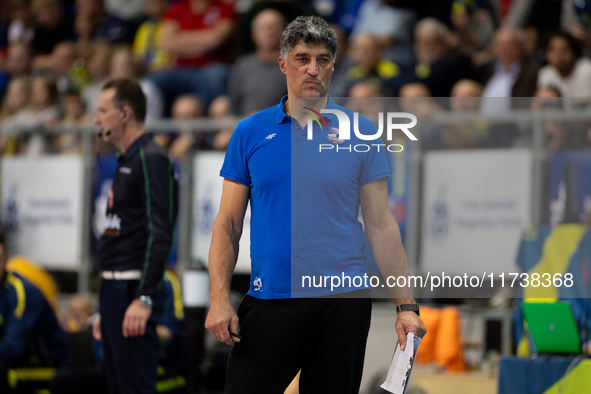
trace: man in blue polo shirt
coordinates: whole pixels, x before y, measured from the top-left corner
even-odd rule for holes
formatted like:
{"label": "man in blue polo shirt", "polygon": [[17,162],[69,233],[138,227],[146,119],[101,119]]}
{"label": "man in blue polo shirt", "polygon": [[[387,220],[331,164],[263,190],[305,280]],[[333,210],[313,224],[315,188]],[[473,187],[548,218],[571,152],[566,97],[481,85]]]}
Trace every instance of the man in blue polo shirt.
{"label": "man in blue polo shirt", "polygon": [[[336,36],[323,19],[316,17],[298,17],[284,30],[281,41],[280,69],[287,77],[288,95],[276,106],[260,112],[240,122],[233,134],[220,175],[225,178],[220,210],[215,220],[209,260],[211,305],[205,326],[220,340],[233,345],[228,364],[225,393],[282,393],[301,368],[299,387],[301,393],[358,393],[372,309],[366,286],[346,282],[334,287],[330,283],[317,286],[304,284],[303,277],[349,276],[359,278],[366,273],[362,227],[357,218],[358,208],[362,208],[366,230],[378,264],[384,275],[403,275],[409,272],[398,228],[388,206],[386,181],[389,171],[384,151],[359,152],[351,148],[361,141],[356,135],[345,141],[340,139],[337,118],[325,114],[315,127],[306,126],[311,113],[319,115],[321,110],[339,110],[353,118],[352,112],[334,104],[327,95],[338,43]],[[251,254],[252,268],[250,289],[236,314],[229,301],[230,280],[235,266],[243,221],[249,198],[251,205]],[[408,291],[405,297],[396,297],[395,302],[401,308],[395,327],[402,346],[409,331],[423,337],[426,329],[418,316],[418,306]],[[358,128],[375,132],[375,126],[361,117]]]}

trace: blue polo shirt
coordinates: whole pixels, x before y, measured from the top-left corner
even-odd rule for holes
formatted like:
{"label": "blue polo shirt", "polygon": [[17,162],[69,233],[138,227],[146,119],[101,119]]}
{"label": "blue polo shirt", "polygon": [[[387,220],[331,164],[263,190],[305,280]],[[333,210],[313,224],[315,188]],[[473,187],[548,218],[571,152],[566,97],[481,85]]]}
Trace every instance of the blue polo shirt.
{"label": "blue polo shirt", "polygon": [[[307,130],[282,111],[286,95],[278,105],[264,110],[245,119],[239,123],[231,138],[220,175],[250,187],[251,219],[251,283],[249,295],[263,299],[320,296],[358,290],[365,287],[346,283],[335,288],[333,283],[319,283],[320,278],[331,276],[362,277],[366,272],[366,255],[370,246],[364,244],[361,224],[358,219],[361,187],[373,181],[391,175],[384,148],[370,147],[382,141],[361,141],[351,132],[351,139],[337,146],[329,142],[327,128],[339,127],[336,116],[325,113],[326,127],[314,123],[312,140],[307,138]],[[371,121],[359,116],[359,128],[364,135],[376,134],[376,128]],[[327,108],[338,109],[346,113],[353,124],[353,112],[335,104],[329,99]]]}

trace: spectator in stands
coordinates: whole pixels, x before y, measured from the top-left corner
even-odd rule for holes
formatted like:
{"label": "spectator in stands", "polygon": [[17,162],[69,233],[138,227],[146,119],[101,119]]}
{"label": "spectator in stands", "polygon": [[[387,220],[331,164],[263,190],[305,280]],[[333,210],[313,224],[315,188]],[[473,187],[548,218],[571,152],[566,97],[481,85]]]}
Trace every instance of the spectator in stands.
{"label": "spectator in stands", "polygon": [[362,81],[364,82],[359,82],[352,86],[347,95],[351,98],[377,98],[381,97],[381,92],[379,86],[374,83],[370,81]]}
{"label": "spectator in stands", "polygon": [[562,107],[562,96],[559,88],[549,85],[541,86],[536,89],[533,96],[534,98],[531,102],[531,109],[535,111],[540,111],[543,107],[550,108],[558,108]]}
{"label": "spectator in stands", "polygon": [[450,107],[451,111],[459,113],[464,112],[478,112],[480,104],[483,89],[482,85],[475,81],[470,79],[463,79],[454,84],[451,93]]}
{"label": "spectator in stands", "polygon": [[81,154],[82,150],[81,145],[81,132],[86,128],[92,126],[92,117],[86,114],[84,104],[80,95],[77,90],[69,90],[61,95],[61,108],[63,113],[63,117],[59,125],[62,128],[67,129],[64,133],[60,133],[55,137],[54,142],[55,150],[60,153],[77,154]]}
{"label": "spectator in stands", "polygon": [[561,25],[562,29],[570,33],[574,37],[583,43],[585,51],[588,55],[591,48],[591,1],[585,0],[563,0],[563,10],[561,18]]}
{"label": "spectator in stands", "polygon": [[493,11],[488,0],[454,0],[452,7],[450,18],[457,41],[458,49],[464,53],[470,55],[485,49],[492,38],[495,26],[494,27]]}
{"label": "spectator in stands", "polygon": [[32,42],[33,52],[37,55],[49,55],[57,44],[61,42],[74,39],[74,22],[72,17],[64,15],[62,11],[62,4],[57,0],[33,0],[31,4],[31,9],[35,19],[34,37]]}
{"label": "spectator in stands", "polygon": [[[454,128],[449,129],[444,128],[443,133],[443,137],[449,147],[456,148],[487,148],[508,147],[513,144],[518,134],[514,124],[489,123],[486,118],[478,118],[477,120],[467,123],[460,123]],[[482,96],[483,87],[477,81],[466,79],[455,84],[451,94],[450,105],[450,110],[455,113],[472,112],[478,112],[482,106],[482,101],[487,100],[499,100],[495,98],[484,99]],[[526,104],[525,99],[522,104]]]}
{"label": "spectator in stands", "polygon": [[[424,119],[436,114],[444,112],[443,108],[435,102],[428,87],[424,83],[417,82],[405,84],[400,88],[399,97],[399,103],[400,107],[403,111],[412,113],[418,118],[419,122]],[[441,135],[442,133],[440,126],[435,128],[421,129],[418,138],[423,149],[427,149],[444,148]]]}
{"label": "spectator in stands", "polygon": [[279,52],[279,43],[282,32],[286,24],[285,18],[279,11],[269,8],[256,15],[252,23],[252,38],[256,47],[255,52],[239,57],[232,68],[229,85],[230,105],[230,113],[239,116],[246,116],[271,106],[280,100],[287,92],[285,82],[285,76],[281,71],[278,64]]}
{"label": "spectator in stands", "polygon": [[81,128],[86,127],[92,124],[92,118],[86,114],[84,103],[79,92],[75,90],[69,90],[61,95],[61,105],[63,116],[61,125],[64,127],[72,127]]}
{"label": "spectator in stands", "polygon": [[[494,39],[494,60],[481,71],[484,88],[482,95],[484,99],[481,108],[484,114],[493,115],[506,112],[512,108],[512,101],[508,98],[523,97],[531,97],[535,90],[538,70],[537,66],[526,58],[524,50],[524,43],[525,39],[522,32],[514,28],[506,27],[497,30]],[[505,99],[485,99],[493,97]]]}
{"label": "spectator in stands", "polygon": [[[561,120],[551,119],[544,119],[543,128],[546,149],[549,154],[559,150],[568,149],[580,148],[584,142],[584,136],[580,129],[580,125],[574,122],[566,122]],[[561,111],[568,102],[564,101],[558,88],[551,86],[542,86],[536,90],[531,103],[531,109],[534,111]]]}
{"label": "spectator in stands", "polygon": [[164,104],[164,100],[162,94],[158,88],[151,80],[143,78],[139,72],[137,64],[134,64],[133,54],[130,47],[120,47],[112,53],[110,65],[110,74],[109,79],[129,78],[138,80],[143,91],[146,96],[147,103],[146,112],[146,121],[150,122],[161,118],[163,114]]}
{"label": "spectator in stands", "polygon": [[416,61],[413,66],[405,69],[400,76],[393,79],[394,85],[393,92],[397,91],[398,87],[407,83],[418,82],[425,84],[434,97],[449,97],[453,84],[459,80],[471,76],[470,59],[463,55],[451,54],[449,44],[449,30],[444,24],[433,18],[427,18],[418,22],[415,28],[415,38],[414,49]]}
{"label": "spectator in stands", "polygon": [[[208,110],[209,117],[215,119],[223,119],[227,117],[229,112],[229,108],[230,104],[228,100],[224,100],[224,97],[221,97],[221,101],[219,98],[213,101]],[[231,136],[234,130],[230,128],[226,128],[224,129],[218,130],[213,139],[212,144],[213,149],[218,150],[225,151],[228,145]]]}
{"label": "spectator in stands", "polygon": [[227,80],[229,73],[229,50],[228,45],[234,31],[235,17],[233,5],[217,0],[182,0],[170,6],[167,12],[161,30],[159,45],[175,60],[173,69],[164,70],[154,73],[149,76],[156,84],[164,94],[169,103],[181,94],[192,93],[199,96],[208,106],[215,97],[226,93]]}
{"label": "spectator in stands", "polygon": [[28,280],[16,273],[6,271],[8,252],[4,233],[0,230],[0,314],[3,324],[0,325],[0,392],[10,392],[7,373],[8,368],[55,367],[67,364],[68,360],[65,336],[60,327],[54,312],[48,301],[40,290]]}
{"label": "spectator in stands", "polygon": [[[202,149],[208,147],[207,137],[201,133],[193,129],[185,127],[179,127],[179,133],[166,135],[164,134],[159,135],[161,141],[163,142],[168,139],[169,152],[174,159],[178,160],[182,160],[190,150],[196,146]],[[205,113],[202,102],[197,96],[191,95],[183,95],[177,99],[173,105],[172,112],[172,118],[181,121],[187,121],[201,118]]]}
{"label": "spectator in stands", "polygon": [[74,24],[75,32],[78,36],[77,43],[79,53],[84,53],[91,41],[99,39],[111,43],[121,43],[130,40],[128,29],[122,21],[116,17],[106,13],[103,0],[76,0],[77,13]]}
{"label": "spectator in stands", "polygon": [[50,77],[43,75],[38,75],[32,79],[31,88],[30,105],[25,109],[18,112],[12,119],[12,126],[14,131],[22,133],[27,132],[19,136],[19,146],[18,151],[33,156],[52,151],[51,138],[43,133],[46,129],[51,128],[55,125],[58,119],[57,100],[57,88],[54,80]]}
{"label": "spectator in stands", "polygon": [[32,58],[30,45],[22,41],[20,42],[15,42],[9,45],[7,51],[7,55],[5,61],[5,66],[4,71],[0,71],[0,97],[3,95],[10,80],[10,78],[29,74],[31,69],[31,60]]}
{"label": "spectator in stands", "polygon": [[13,119],[19,111],[23,110],[29,105],[30,85],[28,76],[20,76],[12,79],[8,86],[7,92],[4,98],[0,112],[0,154],[7,155],[16,153],[18,146],[18,141],[16,136],[9,134],[14,131],[14,123]]}
{"label": "spectator in stands", "polygon": [[358,17],[352,33],[352,39],[362,33],[368,33],[376,37],[379,45],[384,52],[384,58],[397,64],[406,66],[411,65],[413,61],[412,35],[412,29],[416,19],[416,14],[412,11],[408,9],[398,7],[399,0],[367,0],[360,7]]}
{"label": "spectator in stands", "polygon": [[236,38],[237,56],[241,56],[255,51],[255,45],[252,39],[252,21],[261,11],[270,8],[279,11],[285,18],[288,23],[300,15],[315,15],[316,11],[310,3],[296,0],[263,0],[263,1],[254,1],[247,11],[241,14],[238,23]]}
{"label": "spectator in stands", "polygon": [[510,10],[505,25],[517,28],[525,29],[525,50],[526,54],[531,55],[535,52],[542,49],[543,39],[547,32],[551,31],[559,27],[563,10],[563,4],[564,0],[512,0]]}
{"label": "spectator in stands", "polygon": [[23,41],[18,41],[13,43],[12,43],[7,47],[6,56],[4,60],[4,66],[3,70],[0,70],[0,76],[3,75],[4,77],[2,80],[8,81],[11,76],[25,75],[30,73],[31,69],[32,55],[31,48],[29,44]]}
{"label": "spectator in stands", "polygon": [[112,53],[112,48],[110,44],[100,40],[93,43],[88,50],[87,63],[87,69],[90,74],[92,82],[84,87],[81,92],[85,105],[89,114],[94,114],[94,113],[102,87],[109,77],[110,73],[110,64]]}
{"label": "spectator in stands", "polygon": [[11,80],[8,86],[7,91],[0,109],[0,122],[4,122],[10,117],[14,115],[19,111],[23,109],[28,105],[29,97],[29,80],[28,76],[19,76],[12,79]]}
{"label": "spectator in stands", "polygon": [[64,319],[64,327],[67,332],[79,332],[88,330],[91,327],[89,321],[96,311],[95,304],[88,294],[78,294],[70,298],[67,305],[67,310]]}
{"label": "spectator in stands", "polygon": [[145,22],[141,24],[135,35],[133,46],[133,51],[135,56],[140,63],[144,65],[145,70],[152,72],[162,69],[169,65],[169,59],[165,51],[158,46],[162,29],[162,24],[168,5],[168,0],[145,0],[144,5],[144,12],[147,18]]}
{"label": "spectator in stands", "polygon": [[337,96],[345,96],[354,85],[360,82],[367,81],[371,82],[381,90],[379,96],[392,96],[393,94],[389,81],[400,74],[400,67],[396,64],[383,58],[380,41],[377,37],[367,33],[361,33],[354,37],[350,50],[352,62],[347,71],[344,80],[340,81],[341,87],[333,86],[332,93]]}
{"label": "spectator in stands", "polygon": [[582,49],[579,43],[568,33],[562,31],[558,31],[550,35],[545,50],[545,54],[548,64],[540,69],[538,76],[538,86],[543,86],[550,85],[558,87],[563,97],[574,98],[587,98],[591,97],[591,60],[582,57]]}
{"label": "spectator in stands", "polygon": [[20,41],[19,42],[15,42],[9,45],[7,52],[6,63],[6,71],[13,76],[17,76],[29,74],[31,70],[31,64],[32,56],[30,44]]}
{"label": "spectator in stands", "polygon": [[400,101],[400,105],[403,110],[411,113],[418,117],[427,117],[433,114],[442,112],[443,110],[433,99],[433,97],[427,85],[419,82],[415,82],[413,83],[409,83],[402,86],[399,93]]}
{"label": "spectator in stands", "polygon": [[[378,117],[380,112],[385,112],[386,104],[390,104],[392,102],[386,102],[382,97],[380,86],[373,81],[361,81],[352,86],[348,93],[349,98],[347,101],[346,107],[369,119],[377,126],[380,120]],[[382,133],[382,137],[386,138],[386,133]]]}
{"label": "spectator in stands", "polygon": [[10,20],[7,33],[7,41],[9,45],[15,42],[25,42],[30,44],[32,42],[34,34],[32,14],[27,0],[9,0]]}
{"label": "spectator in stands", "polygon": [[58,91],[62,93],[72,89],[81,90],[90,83],[90,75],[83,58],[77,57],[75,44],[70,41],[65,41],[59,43],[55,46],[48,63],[48,67],[51,71],[56,79]]}
{"label": "spectator in stands", "polygon": [[[488,124],[483,121],[478,121],[474,122],[458,122],[457,124],[447,125],[442,128],[442,140],[446,147],[456,149],[475,148],[488,135]],[[468,79],[464,79],[459,81],[453,86],[450,98],[450,111],[454,113],[474,113],[479,111],[481,98],[483,89],[482,85],[473,80]]]}

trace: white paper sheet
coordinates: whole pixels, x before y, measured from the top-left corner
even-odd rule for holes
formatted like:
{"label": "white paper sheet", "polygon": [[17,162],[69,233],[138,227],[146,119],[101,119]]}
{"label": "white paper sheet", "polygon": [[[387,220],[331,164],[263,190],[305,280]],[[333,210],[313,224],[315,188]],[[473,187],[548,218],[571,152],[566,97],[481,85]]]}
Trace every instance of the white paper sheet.
{"label": "white paper sheet", "polygon": [[406,390],[418,348],[422,338],[417,337],[412,333],[407,334],[405,350],[404,351],[400,351],[398,342],[397,342],[392,361],[386,380],[380,387],[394,394],[404,394]]}

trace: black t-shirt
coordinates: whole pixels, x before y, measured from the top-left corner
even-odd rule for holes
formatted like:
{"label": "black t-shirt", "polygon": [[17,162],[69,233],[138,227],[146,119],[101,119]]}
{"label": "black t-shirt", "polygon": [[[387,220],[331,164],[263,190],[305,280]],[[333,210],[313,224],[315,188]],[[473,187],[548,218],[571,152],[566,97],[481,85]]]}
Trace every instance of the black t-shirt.
{"label": "black t-shirt", "polygon": [[34,38],[32,43],[34,54],[48,54],[52,52],[56,44],[57,44],[63,41],[70,41],[74,39],[73,18],[64,16],[56,28],[51,30],[44,27],[37,26],[35,27]]}

